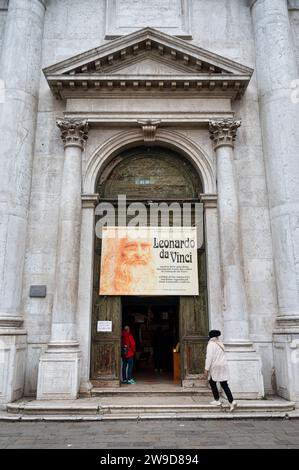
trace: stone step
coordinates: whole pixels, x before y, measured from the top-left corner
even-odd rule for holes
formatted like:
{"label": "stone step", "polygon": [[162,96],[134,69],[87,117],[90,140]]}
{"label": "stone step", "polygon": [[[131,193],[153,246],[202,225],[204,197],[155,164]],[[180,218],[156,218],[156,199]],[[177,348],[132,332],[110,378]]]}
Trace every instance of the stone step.
{"label": "stone step", "polygon": [[91,397],[99,397],[134,396],[157,397],[161,396],[161,398],[168,396],[186,396],[211,397],[211,391],[206,387],[202,387],[190,389],[183,388],[173,389],[147,390],[149,389],[136,389],[133,385],[132,387],[128,386],[128,387],[114,389],[110,388],[93,388],[91,391]]}
{"label": "stone step", "polygon": [[[165,404],[157,405],[143,405],[138,404],[134,405],[103,405],[99,406],[99,413],[104,414],[121,414],[119,415],[132,414],[138,415],[143,414],[161,414],[165,413],[168,414],[185,413],[210,413],[229,412],[229,406],[227,405],[219,407],[208,404],[197,404],[175,405],[169,405]],[[269,405],[245,404],[239,404],[233,413],[254,412],[286,412],[294,410],[294,404],[287,405],[273,404]]]}
{"label": "stone step", "polygon": [[124,403],[103,401],[101,400],[93,401],[91,399],[81,404],[79,399],[75,402],[66,402],[54,403],[43,401],[39,401],[13,403],[7,405],[7,412],[11,415],[18,415],[19,419],[26,416],[39,416],[74,417],[78,418],[83,417],[94,419],[97,417],[105,419],[154,419],[167,418],[172,419],[179,418],[181,419],[190,417],[190,419],[204,417],[208,418],[214,415],[225,417],[233,414],[236,417],[252,417],[256,416],[271,417],[284,417],[295,410],[295,403],[283,400],[239,401],[236,409],[232,414],[229,410],[229,406],[225,405],[220,408],[206,403],[194,403],[186,402],[165,404],[167,403],[146,403],[146,401],[134,403],[130,402]]}

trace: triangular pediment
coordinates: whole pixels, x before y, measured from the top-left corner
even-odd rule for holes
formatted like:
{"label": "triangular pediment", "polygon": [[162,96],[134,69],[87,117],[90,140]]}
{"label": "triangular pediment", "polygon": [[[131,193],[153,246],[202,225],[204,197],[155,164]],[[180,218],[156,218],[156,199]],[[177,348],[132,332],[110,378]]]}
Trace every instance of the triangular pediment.
{"label": "triangular pediment", "polygon": [[64,98],[82,96],[84,90],[90,94],[111,93],[118,89],[134,90],[134,92],[140,92],[145,89],[150,90],[194,91],[198,92],[207,91],[212,92],[216,89],[237,98],[243,94],[250,80],[253,70],[228,59],[151,28],[144,29],[108,43],[44,69],[44,73],[53,92],[58,96]]}

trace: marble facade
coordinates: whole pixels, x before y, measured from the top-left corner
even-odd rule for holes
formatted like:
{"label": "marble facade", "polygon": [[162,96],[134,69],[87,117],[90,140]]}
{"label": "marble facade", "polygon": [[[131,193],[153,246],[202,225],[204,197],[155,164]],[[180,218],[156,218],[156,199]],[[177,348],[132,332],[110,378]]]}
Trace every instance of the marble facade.
{"label": "marble facade", "polygon": [[[212,0],[185,0],[181,2],[151,1],[151,9],[141,10],[143,0],[10,0],[0,2],[0,48],[1,53],[0,124],[2,138],[0,171],[0,402],[7,403],[24,396],[36,396],[41,399],[72,398],[89,391],[93,254],[94,207],[97,201],[95,186],[98,175],[115,154],[123,148],[145,142],[146,138],[181,151],[194,165],[203,179],[204,192],[201,196],[205,211],[210,327],[223,330],[231,371],[232,387],[237,397],[261,398],[268,394],[276,394],[299,403],[299,159],[299,26],[299,3],[295,0]],[[47,286],[46,297],[29,297],[31,285]],[[171,7],[162,28],[159,22],[169,2]],[[144,122],[149,120],[157,128],[144,130]]]}

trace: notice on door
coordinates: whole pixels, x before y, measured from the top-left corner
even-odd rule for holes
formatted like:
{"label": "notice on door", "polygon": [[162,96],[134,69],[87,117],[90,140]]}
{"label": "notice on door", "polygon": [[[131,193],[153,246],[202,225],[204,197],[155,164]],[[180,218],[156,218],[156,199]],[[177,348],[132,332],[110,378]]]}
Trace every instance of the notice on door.
{"label": "notice on door", "polygon": [[97,332],[112,332],[112,321],[98,321],[97,324]]}
{"label": "notice on door", "polygon": [[191,296],[198,295],[197,244],[197,236],[196,227],[104,227],[102,234],[102,251],[99,295],[178,295]]}

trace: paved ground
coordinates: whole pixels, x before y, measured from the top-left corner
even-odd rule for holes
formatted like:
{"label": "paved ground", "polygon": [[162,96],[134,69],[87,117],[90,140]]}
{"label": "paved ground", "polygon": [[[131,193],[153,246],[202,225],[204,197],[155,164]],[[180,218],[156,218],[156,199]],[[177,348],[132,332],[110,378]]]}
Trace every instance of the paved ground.
{"label": "paved ground", "polygon": [[118,449],[132,449],[136,448],[151,449],[174,449],[247,448],[267,449],[271,448],[288,449],[299,449],[299,420],[249,420],[229,422],[225,421],[160,421],[138,422],[126,422],[64,423],[12,423],[0,422],[0,449],[33,448],[71,448]]}

